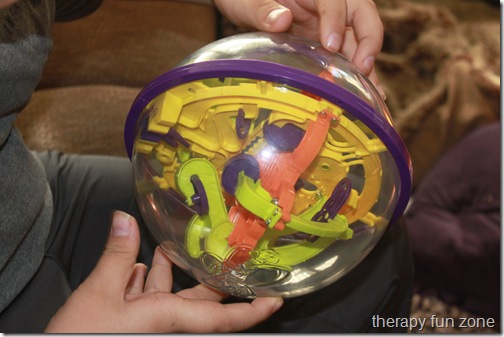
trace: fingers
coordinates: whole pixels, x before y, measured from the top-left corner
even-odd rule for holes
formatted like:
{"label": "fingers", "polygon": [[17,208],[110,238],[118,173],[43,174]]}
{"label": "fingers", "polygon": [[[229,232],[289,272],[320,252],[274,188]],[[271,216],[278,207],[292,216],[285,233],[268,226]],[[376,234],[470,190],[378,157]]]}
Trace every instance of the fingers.
{"label": "fingers", "polygon": [[169,314],[173,315],[173,323],[172,327],[174,332],[183,331],[191,333],[214,332],[232,332],[241,331],[251,327],[267,319],[282,306],[283,302],[281,298],[266,297],[256,299],[250,303],[242,302],[244,303],[222,304],[217,302],[185,299],[180,298],[181,303],[171,303],[176,306],[176,310],[170,309]]}
{"label": "fingers", "polygon": [[[116,211],[113,215],[112,226],[105,249],[95,268],[86,281],[86,286],[92,287],[97,291],[103,291],[109,293],[124,293],[130,281],[138,253],[140,240],[138,226],[136,220],[132,217],[124,212]],[[133,280],[135,287],[139,285],[137,275]]]}
{"label": "fingers", "polygon": [[155,291],[171,292],[172,286],[172,262],[159,246],[158,246],[155,251],[152,263],[151,271],[150,269],[145,285],[145,292],[157,292]]}
{"label": "fingers", "polygon": [[375,3],[371,0],[347,0],[348,6],[348,16],[347,23],[353,27],[354,33],[358,44],[352,59],[353,63],[357,65],[362,73],[369,75],[374,65],[374,60],[381,50],[383,42],[383,25],[379,16]]}
{"label": "fingers", "polygon": [[177,291],[177,295],[188,299],[200,299],[213,301],[218,302],[227,297],[227,295],[205,285],[200,284],[194,287],[185,289],[178,292]]}
{"label": "fingers", "polygon": [[328,50],[332,52],[338,52],[340,49],[343,42],[347,21],[347,4],[345,0],[336,0],[326,1],[320,0],[316,2],[317,8],[320,18],[320,39],[323,46]]}
{"label": "fingers", "polygon": [[[318,34],[322,44],[329,52],[339,52],[350,58],[364,75],[369,75],[374,65],[374,60],[380,51],[383,43],[383,26],[375,3],[371,0],[298,0],[294,1],[284,0],[278,0],[291,10],[293,14],[293,26],[297,26],[296,33],[312,38]],[[318,19],[318,25],[314,26],[312,21]],[[353,35],[349,38],[349,30]]]}
{"label": "fingers", "polygon": [[125,291],[126,295],[134,296],[143,293],[144,289],[145,280],[145,276],[147,271],[147,266],[141,263],[136,263],[133,268],[133,271]]}
{"label": "fingers", "polygon": [[288,31],[314,39],[319,39],[324,47],[331,52],[340,52],[346,43],[348,27],[352,29],[356,42],[350,58],[363,74],[369,75],[373,68],[375,59],[381,49],[383,42],[383,26],[374,1],[370,0],[246,0],[240,1],[234,0],[213,0],[223,15],[239,26],[248,27],[269,32],[279,32]]}
{"label": "fingers", "polygon": [[[332,52],[340,52],[351,59],[357,66],[362,73],[369,75],[374,65],[374,60],[380,51],[383,43],[383,26],[377,9],[375,3],[371,0],[320,0],[315,1],[320,18],[320,38],[323,45],[326,49]],[[356,44],[349,40],[348,34],[349,29],[354,35],[350,38],[355,39]]]}
{"label": "fingers", "polygon": [[289,9],[285,7],[273,0],[249,0],[245,1],[227,0],[214,0],[215,5],[219,8],[220,12],[236,25],[268,32],[282,32],[288,29],[292,21],[292,15]]}

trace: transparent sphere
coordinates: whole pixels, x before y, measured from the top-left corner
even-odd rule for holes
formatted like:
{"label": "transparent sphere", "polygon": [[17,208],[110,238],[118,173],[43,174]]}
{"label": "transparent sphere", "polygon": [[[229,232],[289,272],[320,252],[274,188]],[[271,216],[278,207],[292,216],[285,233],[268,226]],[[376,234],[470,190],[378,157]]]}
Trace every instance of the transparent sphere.
{"label": "transparent sphere", "polygon": [[239,297],[275,296],[292,297],[315,291],[339,279],[361,262],[403,211],[409,198],[411,186],[411,165],[408,152],[393,126],[387,107],[370,81],[342,56],[326,52],[319,44],[294,35],[282,34],[246,33],[219,40],[193,53],[178,66],[155,79],[141,91],[132,106],[126,122],[125,143],[133,165],[138,201],[145,221],[162,248],[177,265],[200,282]]}

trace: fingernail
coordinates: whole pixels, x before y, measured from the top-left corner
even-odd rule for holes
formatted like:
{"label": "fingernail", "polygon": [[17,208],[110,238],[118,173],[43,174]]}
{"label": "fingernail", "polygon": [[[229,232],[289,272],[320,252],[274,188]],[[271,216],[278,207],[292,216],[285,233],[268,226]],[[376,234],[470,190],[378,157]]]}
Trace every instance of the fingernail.
{"label": "fingernail", "polygon": [[279,310],[282,305],[283,305],[283,299],[281,298],[277,298],[277,299],[274,305],[273,306],[273,313]]}
{"label": "fingernail", "polygon": [[362,69],[361,69],[364,74],[368,75],[370,72],[374,64],[374,57],[370,56],[366,58],[363,63]]}
{"label": "fingernail", "polygon": [[115,211],[113,217],[111,233],[112,236],[117,237],[125,237],[129,235],[131,230],[131,216],[128,214],[121,211]]}
{"label": "fingernail", "polygon": [[278,8],[273,10],[268,14],[268,15],[266,19],[266,23],[270,25],[273,25],[278,19],[281,16],[289,10],[285,8]]}
{"label": "fingernail", "polygon": [[162,249],[158,246],[154,255],[152,264],[166,265],[170,264],[169,263],[166,258],[166,256]]}
{"label": "fingernail", "polygon": [[341,36],[337,33],[330,33],[326,39],[325,48],[333,52],[337,52],[339,50],[341,43]]}

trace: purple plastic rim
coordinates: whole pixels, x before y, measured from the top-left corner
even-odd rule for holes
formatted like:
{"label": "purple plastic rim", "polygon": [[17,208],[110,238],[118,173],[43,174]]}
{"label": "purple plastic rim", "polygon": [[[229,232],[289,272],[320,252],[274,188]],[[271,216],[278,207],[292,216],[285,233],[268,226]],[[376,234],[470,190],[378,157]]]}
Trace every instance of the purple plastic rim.
{"label": "purple plastic rim", "polygon": [[410,156],[404,143],[395,129],[366,102],[354,94],[341,87],[315,75],[295,68],[271,62],[265,61],[242,59],[222,59],[190,64],[175,68],[155,79],[140,92],[133,103],[126,119],[124,131],[124,138],[126,150],[130,159],[132,158],[132,153],[137,131],[136,131],[138,120],[142,111],[155,97],[172,88],[185,83],[206,79],[232,77],[267,81],[293,87],[316,95],[342,108],[360,120],[372,130],[382,141],[395,161],[400,177],[401,186],[396,206],[390,221],[391,225],[400,217],[407,206],[412,188],[412,169]]}

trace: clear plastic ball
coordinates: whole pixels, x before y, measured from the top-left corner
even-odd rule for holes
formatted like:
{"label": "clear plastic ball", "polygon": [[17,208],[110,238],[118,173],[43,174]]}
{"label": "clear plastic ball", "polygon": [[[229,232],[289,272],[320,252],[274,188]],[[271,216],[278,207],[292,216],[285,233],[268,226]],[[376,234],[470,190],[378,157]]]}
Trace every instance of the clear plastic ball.
{"label": "clear plastic ball", "polygon": [[195,52],[173,69],[155,79],[142,90],[132,105],[125,127],[125,141],[133,166],[138,201],[147,226],[162,248],[177,265],[200,282],[237,297],[279,296],[292,297],[310,293],[338,280],[362,261],[403,211],[409,198],[411,186],[411,165],[408,152],[393,126],[387,107],[370,81],[342,56],[325,51],[318,43],[290,34],[246,33],[219,40]]}

